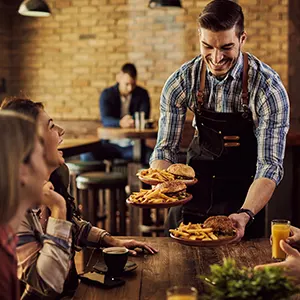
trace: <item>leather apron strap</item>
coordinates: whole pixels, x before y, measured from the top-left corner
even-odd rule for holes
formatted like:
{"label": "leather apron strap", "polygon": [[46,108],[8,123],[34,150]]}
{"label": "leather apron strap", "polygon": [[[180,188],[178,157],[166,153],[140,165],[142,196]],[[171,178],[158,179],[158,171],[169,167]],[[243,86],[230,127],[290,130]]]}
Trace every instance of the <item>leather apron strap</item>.
{"label": "leather apron strap", "polygon": [[[244,113],[248,115],[249,111],[249,101],[248,82],[248,77],[249,79],[248,72],[249,68],[248,61],[248,57],[247,53],[243,53],[243,63],[242,94],[242,105]],[[199,89],[197,93],[198,109],[201,110],[200,108],[204,103],[205,90],[206,74],[206,65],[203,59],[202,62],[200,73],[200,85]]]}

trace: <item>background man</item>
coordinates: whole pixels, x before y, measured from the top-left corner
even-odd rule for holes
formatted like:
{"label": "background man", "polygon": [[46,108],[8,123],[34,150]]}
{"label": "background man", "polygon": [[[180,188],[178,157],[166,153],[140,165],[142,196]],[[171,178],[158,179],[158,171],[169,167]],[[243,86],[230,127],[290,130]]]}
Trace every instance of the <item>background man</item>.
{"label": "background man", "polygon": [[[137,85],[137,71],[135,66],[131,63],[127,63],[122,66],[120,73],[117,76],[117,82],[114,86],[104,89],[100,97],[99,103],[101,119],[104,127],[134,128],[134,116],[135,112],[144,112],[145,115],[145,119],[148,119],[150,114],[150,101],[148,93],[145,89]],[[97,151],[97,153],[87,153],[80,156],[84,160],[100,160],[106,158],[122,158],[128,160],[132,160],[133,156],[133,145],[131,139],[120,139],[116,140],[103,141],[101,150]],[[153,151],[149,149],[147,157],[146,156],[144,161],[148,163],[150,154]]]}

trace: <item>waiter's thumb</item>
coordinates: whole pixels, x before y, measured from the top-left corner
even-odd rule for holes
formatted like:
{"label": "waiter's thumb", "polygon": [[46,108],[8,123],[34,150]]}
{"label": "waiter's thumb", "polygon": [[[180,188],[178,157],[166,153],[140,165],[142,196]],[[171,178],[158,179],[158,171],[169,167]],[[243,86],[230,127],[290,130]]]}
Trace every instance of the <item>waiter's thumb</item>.
{"label": "waiter's thumb", "polygon": [[298,251],[297,249],[296,251],[296,249],[292,247],[283,240],[281,240],[280,243],[280,248],[289,256],[299,257],[300,255]]}

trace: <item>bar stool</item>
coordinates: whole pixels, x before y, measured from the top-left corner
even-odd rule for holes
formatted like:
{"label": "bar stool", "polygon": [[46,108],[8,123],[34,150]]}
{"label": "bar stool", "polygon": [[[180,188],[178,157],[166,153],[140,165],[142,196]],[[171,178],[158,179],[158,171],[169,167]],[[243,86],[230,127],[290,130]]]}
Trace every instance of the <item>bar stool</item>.
{"label": "bar stool", "polygon": [[70,194],[74,197],[76,205],[78,206],[82,203],[78,203],[78,191],[76,188],[76,177],[82,173],[84,172],[101,171],[106,171],[107,166],[106,166],[105,162],[101,161],[84,161],[77,159],[79,160],[71,160],[66,163],[69,169],[70,177],[70,183],[69,187],[70,191]]}
{"label": "bar stool", "polygon": [[128,160],[122,159],[116,158],[118,159],[108,160],[104,160],[107,166],[106,172],[119,172],[127,175],[127,167],[130,162]]}
{"label": "bar stool", "polygon": [[[126,235],[126,200],[125,187],[127,184],[127,176],[121,173],[115,172],[105,173],[107,172],[89,172],[80,174],[76,179],[77,187],[79,191],[79,195],[83,205],[83,217],[94,225],[96,226],[98,221],[102,221],[102,228],[108,229],[110,233],[114,235],[118,234],[122,235]],[[108,218],[109,229],[105,227],[105,222]]]}

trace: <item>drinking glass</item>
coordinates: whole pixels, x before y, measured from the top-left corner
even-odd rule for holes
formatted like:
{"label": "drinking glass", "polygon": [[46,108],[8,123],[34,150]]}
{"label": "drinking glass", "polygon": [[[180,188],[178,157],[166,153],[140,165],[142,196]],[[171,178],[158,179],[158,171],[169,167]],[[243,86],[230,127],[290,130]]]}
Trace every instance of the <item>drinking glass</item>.
{"label": "drinking glass", "polygon": [[134,116],[135,122],[135,128],[138,132],[140,129],[140,112],[135,112],[135,118]]}
{"label": "drinking glass", "polygon": [[272,258],[276,260],[283,260],[287,257],[286,256],[285,252],[280,248],[280,240],[285,240],[289,237],[290,233],[290,221],[288,220],[283,220],[277,219],[279,220],[273,220],[271,221],[272,241]]}
{"label": "drinking glass", "polygon": [[167,290],[167,300],[197,300],[198,293],[196,288],[188,286],[173,286]]}

